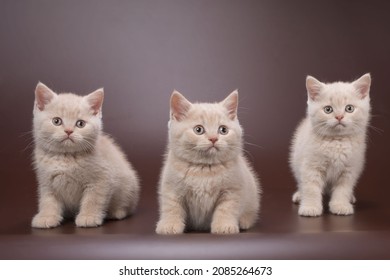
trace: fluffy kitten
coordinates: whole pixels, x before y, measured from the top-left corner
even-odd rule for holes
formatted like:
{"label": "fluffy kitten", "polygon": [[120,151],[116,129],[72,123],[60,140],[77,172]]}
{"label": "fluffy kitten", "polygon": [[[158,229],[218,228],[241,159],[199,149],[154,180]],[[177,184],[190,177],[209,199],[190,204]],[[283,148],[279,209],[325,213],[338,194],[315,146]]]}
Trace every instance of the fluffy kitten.
{"label": "fluffy kitten", "polygon": [[33,131],[35,144],[34,157],[34,164],[39,185],[39,211],[32,220],[32,226],[36,228],[49,228],[58,226],[65,216],[76,216],[76,225],[80,227],[93,227],[100,226],[105,218],[122,219],[134,212],[138,201],[139,191],[139,182],[136,174],[123,153],[110,137],[102,133],[101,109],[104,95],[103,88],[83,97],[72,94],[56,94],[42,83],[38,83],[35,92],[35,101],[33,113]]}
{"label": "fluffy kitten", "polygon": [[232,92],[223,102],[212,104],[206,103],[192,104],[179,93],[174,91],[170,99],[171,108],[169,126],[169,139],[168,150],[160,181],[159,190],[160,218],[155,231],[159,234],[178,234],[183,233],[185,229],[192,230],[209,230],[213,233],[220,234],[228,234],[237,233],[242,229],[247,229],[253,226],[258,216],[260,195],[260,186],[257,178],[243,155],[242,148],[242,129],[237,118],[238,91]]}
{"label": "fluffy kitten", "polygon": [[323,213],[322,198],[323,192],[330,192],[329,209],[331,213],[339,215],[348,215],[353,214],[354,210],[352,205],[355,201],[353,191],[364,165],[366,146],[366,132],[370,117],[370,103],[369,92],[371,81],[370,74],[366,74],[357,80],[351,83],[338,82],[329,84],[324,84],[309,75],[306,80],[306,86],[308,94],[307,116],[298,127],[293,138],[290,157],[290,164],[298,184],[298,190],[293,196],[293,202],[300,203],[299,214],[303,216],[319,216]]}

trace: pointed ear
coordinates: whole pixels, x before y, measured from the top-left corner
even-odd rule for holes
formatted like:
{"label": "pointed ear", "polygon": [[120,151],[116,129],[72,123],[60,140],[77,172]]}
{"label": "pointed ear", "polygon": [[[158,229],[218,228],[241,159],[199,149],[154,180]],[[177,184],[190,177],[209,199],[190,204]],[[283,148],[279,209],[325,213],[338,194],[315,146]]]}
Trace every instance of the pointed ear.
{"label": "pointed ear", "polygon": [[319,81],[313,77],[311,76],[307,76],[306,81],[306,87],[308,95],[309,98],[313,101],[315,101],[320,93],[321,90],[324,84]]}
{"label": "pointed ear", "polygon": [[355,81],[354,80],[353,84],[357,91],[360,98],[363,99],[367,96],[369,95],[369,93],[371,82],[371,77],[369,73],[367,73]]}
{"label": "pointed ear", "polygon": [[101,113],[102,103],[103,105],[104,93],[104,89],[102,88],[99,89],[93,92],[86,96],[85,97],[85,98],[89,105],[94,115]]}
{"label": "pointed ear", "polygon": [[170,109],[171,119],[175,119],[175,120],[179,121],[183,120],[186,116],[187,112],[188,112],[192,105],[182,94],[175,90],[174,90],[171,96],[170,103]]}
{"label": "pointed ear", "polygon": [[43,83],[39,82],[36,87],[35,92],[35,103],[37,108],[41,111],[43,111],[46,105],[50,103],[52,100],[54,98],[58,95],[55,93],[49,88],[45,85]]}
{"label": "pointed ear", "polygon": [[231,93],[221,102],[223,106],[227,109],[229,118],[232,120],[233,120],[237,117],[238,99],[238,90],[236,90]]}

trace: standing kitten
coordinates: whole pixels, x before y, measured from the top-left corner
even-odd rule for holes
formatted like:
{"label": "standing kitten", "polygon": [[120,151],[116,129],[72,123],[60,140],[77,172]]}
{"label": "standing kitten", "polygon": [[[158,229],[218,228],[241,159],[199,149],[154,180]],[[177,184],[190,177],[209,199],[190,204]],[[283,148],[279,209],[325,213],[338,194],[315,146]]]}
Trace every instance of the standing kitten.
{"label": "standing kitten", "polygon": [[139,191],[139,185],[137,176],[123,153],[110,137],[102,133],[101,109],[104,95],[103,88],[83,97],[72,94],[63,94],[57,95],[42,83],[38,83],[35,93],[33,131],[35,144],[34,157],[34,164],[39,185],[39,211],[32,220],[32,226],[38,228],[49,228],[58,226],[65,216],[76,216],[76,225],[80,227],[95,227],[103,224],[103,218],[122,219],[134,212],[138,201]]}
{"label": "standing kitten", "polygon": [[363,169],[365,159],[366,143],[366,132],[370,117],[369,91],[371,82],[370,74],[366,74],[357,80],[351,83],[338,82],[330,84],[324,84],[309,75],[306,80],[306,86],[308,94],[308,103],[307,116],[298,127],[293,138],[290,157],[290,164],[298,184],[298,190],[293,196],[293,202],[300,203],[299,214],[303,216],[320,216],[323,210],[322,201],[322,195],[324,191],[330,193],[329,209],[331,213],[339,215],[349,215],[354,213],[352,204],[355,200],[353,193],[354,187]]}
{"label": "standing kitten", "polygon": [[157,234],[178,234],[183,233],[185,229],[200,230],[211,230],[212,233],[221,234],[239,233],[240,229],[247,229],[253,226],[258,216],[260,195],[260,188],[258,180],[242,153],[242,129],[237,118],[238,91],[233,92],[221,103],[210,104],[204,103],[192,104],[179,93],[175,91],[171,97],[171,108],[169,126],[169,138],[168,151],[161,177],[159,189],[160,217],[156,230]]}

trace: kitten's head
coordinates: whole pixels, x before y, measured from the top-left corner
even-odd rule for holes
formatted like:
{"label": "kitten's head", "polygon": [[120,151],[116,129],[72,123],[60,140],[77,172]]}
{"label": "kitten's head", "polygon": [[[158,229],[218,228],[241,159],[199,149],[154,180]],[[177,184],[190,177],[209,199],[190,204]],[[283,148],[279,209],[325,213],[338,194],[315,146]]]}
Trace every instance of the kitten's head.
{"label": "kitten's head", "polygon": [[369,93],[371,81],[370,74],[366,74],[352,83],[337,82],[329,84],[325,84],[310,76],[306,78],[306,86],[308,94],[308,114],[315,132],[321,135],[328,136],[336,136],[353,135],[361,133],[365,133],[370,117],[370,102]]}
{"label": "kitten's head", "polygon": [[33,114],[33,128],[35,144],[44,150],[57,153],[71,153],[86,152],[93,149],[97,138],[101,131],[102,125],[101,117],[102,117],[101,109],[104,95],[103,89],[99,89],[89,95],[82,97],[70,93],[60,94],[55,93],[42,83],[38,83],[35,92],[35,100]]}
{"label": "kitten's head", "polygon": [[174,91],[171,97],[170,104],[169,139],[170,149],[177,157],[190,163],[199,164],[214,164],[223,163],[237,157],[241,150],[242,146],[242,129],[237,118],[238,92],[234,91],[225,99],[219,103],[191,103],[182,95],[178,92]]}

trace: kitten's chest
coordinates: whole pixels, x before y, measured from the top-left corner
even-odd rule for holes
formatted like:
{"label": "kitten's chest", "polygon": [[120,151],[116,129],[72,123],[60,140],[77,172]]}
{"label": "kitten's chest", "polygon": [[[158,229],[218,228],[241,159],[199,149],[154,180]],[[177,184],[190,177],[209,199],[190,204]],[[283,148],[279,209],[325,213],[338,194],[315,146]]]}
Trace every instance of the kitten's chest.
{"label": "kitten's chest", "polygon": [[189,223],[194,229],[209,229],[212,217],[216,204],[225,184],[224,182],[225,178],[221,172],[221,170],[214,170],[207,168],[199,169],[195,168],[187,171],[184,181],[185,186],[184,197],[185,205],[186,205]]}
{"label": "kitten's chest", "polygon": [[51,177],[54,178],[58,176],[62,176],[69,177],[69,179],[77,180],[82,179],[85,168],[84,164],[81,161],[74,157],[66,156],[55,156],[43,160],[42,162],[44,166],[46,171],[51,174]]}
{"label": "kitten's chest", "polygon": [[349,141],[335,140],[332,140],[328,141],[324,141],[321,145],[321,150],[324,155],[330,160],[339,161],[345,161],[352,153],[352,143]]}
{"label": "kitten's chest", "polygon": [[355,158],[354,156],[357,152],[357,148],[352,141],[334,140],[331,141],[327,141],[323,143],[320,148],[321,153],[323,156],[328,171],[328,175],[332,177],[343,171],[348,167],[352,165]]}
{"label": "kitten's chest", "polygon": [[[88,183],[88,178],[91,177],[88,173],[89,168],[88,166],[88,162],[86,159],[73,156],[69,155],[37,155],[37,163],[39,171],[45,178],[50,184],[52,188],[59,191],[63,191],[68,190],[75,193],[78,187],[79,188]],[[69,190],[72,188],[76,189],[76,190]]]}
{"label": "kitten's chest", "polygon": [[183,182],[188,186],[190,190],[194,190],[196,192],[200,192],[200,193],[204,192],[208,193],[211,188],[215,189],[223,183],[225,176],[226,170],[222,165],[213,166],[205,165],[201,166],[195,165],[197,166],[191,166],[187,167],[184,171],[184,175]]}
{"label": "kitten's chest", "polygon": [[51,156],[43,154],[40,156],[38,152],[36,159],[39,175],[44,178],[45,182],[59,201],[63,202],[64,210],[69,211],[69,213],[73,213],[77,212],[80,204],[84,189],[88,182],[88,164],[82,159],[73,156],[57,155]]}
{"label": "kitten's chest", "polygon": [[219,196],[222,190],[223,185],[223,178],[218,176],[213,178],[205,176],[201,178],[186,178],[185,183],[185,193],[184,195],[188,205],[192,205],[192,208],[196,208],[198,206],[204,209],[208,209],[212,208]]}
{"label": "kitten's chest", "polygon": [[209,230],[211,223],[214,210],[219,197],[220,192],[219,188],[215,186],[205,185],[200,184],[198,185],[194,185],[188,188],[185,197],[185,204],[187,215],[187,224],[191,229],[200,230]]}

